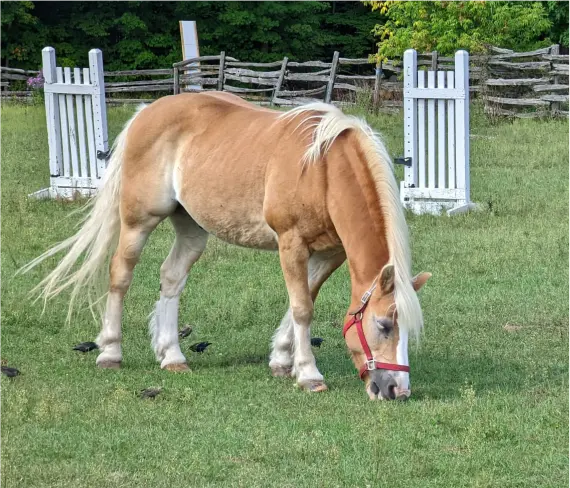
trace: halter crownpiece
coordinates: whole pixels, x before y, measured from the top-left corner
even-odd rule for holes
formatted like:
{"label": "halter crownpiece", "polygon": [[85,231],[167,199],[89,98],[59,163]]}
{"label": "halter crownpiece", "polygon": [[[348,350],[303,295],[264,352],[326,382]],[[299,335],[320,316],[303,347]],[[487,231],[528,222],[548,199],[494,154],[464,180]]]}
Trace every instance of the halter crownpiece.
{"label": "halter crownpiece", "polygon": [[345,337],[348,331],[353,325],[356,326],[357,333],[365,355],[367,360],[359,370],[360,377],[362,380],[366,372],[379,369],[408,372],[410,371],[409,366],[401,365],[397,364],[380,362],[374,358],[365,336],[362,324],[363,314],[368,304],[373,291],[377,285],[376,279],[373,284],[364,294],[361,299],[361,307],[355,312],[349,314],[353,317],[344,325],[343,332],[343,336]]}

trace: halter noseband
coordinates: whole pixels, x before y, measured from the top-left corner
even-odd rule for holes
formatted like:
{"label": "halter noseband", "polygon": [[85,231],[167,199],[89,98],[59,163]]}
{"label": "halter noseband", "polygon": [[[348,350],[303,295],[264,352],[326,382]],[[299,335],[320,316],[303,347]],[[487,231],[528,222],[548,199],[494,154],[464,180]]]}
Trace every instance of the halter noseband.
{"label": "halter noseband", "polygon": [[409,366],[389,363],[384,363],[376,360],[373,356],[365,336],[362,324],[363,314],[368,304],[373,291],[376,286],[376,281],[373,286],[365,293],[361,300],[362,306],[355,312],[349,314],[353,317],[344,325],[343,332],[343,336],[345,336],[350,328],[354,325],[357,331],[359,339],[366,357],[366,362],[359,370],[360,377],[362,380],[366,372],[379,369],[408,372],[410,371]]}

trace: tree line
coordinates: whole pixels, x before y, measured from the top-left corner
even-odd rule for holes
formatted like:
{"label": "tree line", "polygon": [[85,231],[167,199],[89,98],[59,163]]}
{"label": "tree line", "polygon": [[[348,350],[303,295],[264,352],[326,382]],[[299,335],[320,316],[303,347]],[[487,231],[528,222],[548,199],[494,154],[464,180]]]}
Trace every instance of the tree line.
{"label": "tree line", "polygon": [[41,49],[48,45],[55,47],[61,65],[79,66],[86,65],[88,49],[96,47],[103,51],[107,70],[144,69],[166,67],[182,59],[179,20],[196,20],[201,55],[217,54],[224,49],[230,56],[249,61],[272,61],[287,56],[292,60],[329,59],[337,49],[349,58],[366,56],[375,50],[375,40],[372,29],[385,18],[380,12],[372,13],[370,8],[359,2],[223,2],[211,1],[189,2],[136,1],[122,2],[2,2],[2,65],[36,70],[41,64]]}
{"label": "tree line", "polygon": [[211,1],[189,2],[136,1],[94,2],[2,2],[1,62],[3,66],[37,69],[41,66],[41,49],[48,45],[55,48],[61,65],[86,66],[88,50],[95,47],[102,49],[108,70],[138,69],[166,67],[182,59],[178,20],[196,20],[197,24],[201,55],[216,54],[224,49],[231,56],[250,61],[272,61],[286,56],[293,60],[328,60],[336,49],[345,57],[364,57],[376,53],[379,59],[398,56],[410,46],[422,51],[437,50],[445,56],[460,48],[477,51],[490,44],[517,50],[531,49],[552,43],[568,46],[568,2],[397,2],[391,1],[337,2],[301,1],[293,2],[225,2]]}

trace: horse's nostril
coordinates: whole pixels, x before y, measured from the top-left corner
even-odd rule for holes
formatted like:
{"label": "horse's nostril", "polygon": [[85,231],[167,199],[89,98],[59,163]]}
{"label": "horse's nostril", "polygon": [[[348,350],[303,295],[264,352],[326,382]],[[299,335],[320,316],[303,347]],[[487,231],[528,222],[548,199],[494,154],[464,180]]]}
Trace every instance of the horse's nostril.
{"label": "horse's nostril", "polygon": [[389,399],[394,400],[396,397],[395,391],[395,387],[394,385],[390,385],[388,388]]}
{"label": "horse's nostril", "polygon": [[380,390],[377,384],[373,381],[370,384],[370,389],[373,394],[376,395],[378,394]]}

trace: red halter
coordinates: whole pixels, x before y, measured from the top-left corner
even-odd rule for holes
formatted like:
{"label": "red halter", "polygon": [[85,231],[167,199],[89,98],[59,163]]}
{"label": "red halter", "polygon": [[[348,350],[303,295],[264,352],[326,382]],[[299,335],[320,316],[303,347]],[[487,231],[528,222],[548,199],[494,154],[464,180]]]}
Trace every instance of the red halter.
{"label": "red halter", "polygon": [[367,292],[362,299],[363,304],[355,313],[351,313],[352,317],[344,326],[343,331],[343,336],[345,336],[349,329],[354,325],[355,325],[363,350],[367,360],[364,365],[360,368],[359,373],[361,379],[363,379],[364,374],[375,369],[410,372],[409,366],[396,364],[379,362],[373,356],[370,348],[368,344],[363,330],[362,323],[363,314],[368,304],[371,292]]}

